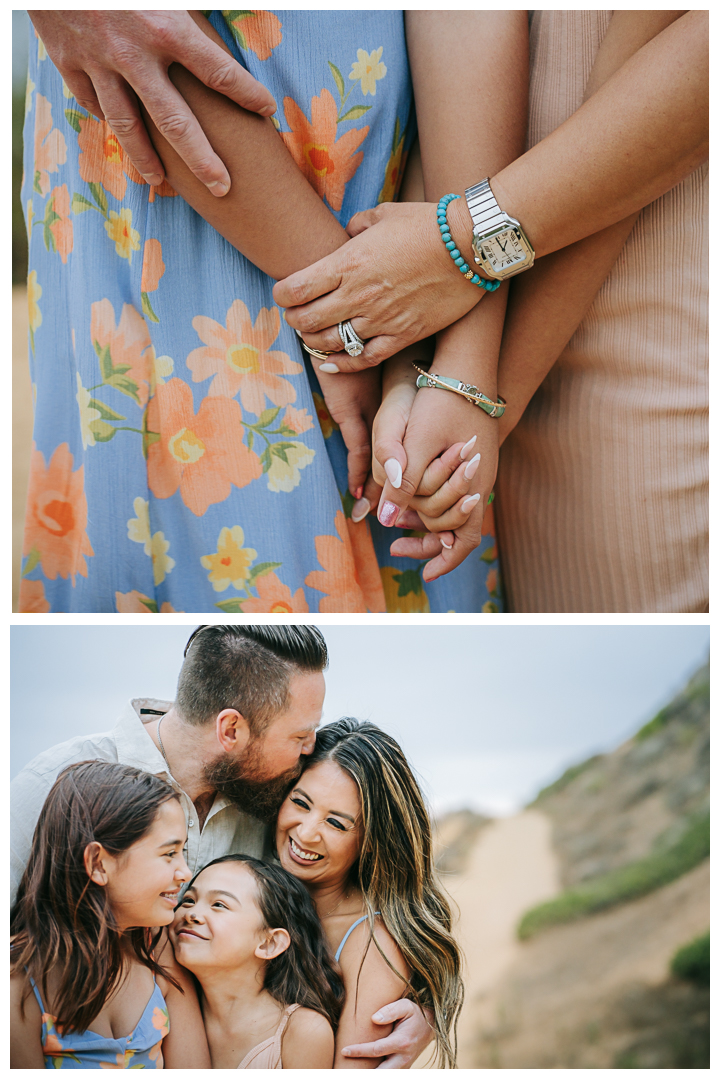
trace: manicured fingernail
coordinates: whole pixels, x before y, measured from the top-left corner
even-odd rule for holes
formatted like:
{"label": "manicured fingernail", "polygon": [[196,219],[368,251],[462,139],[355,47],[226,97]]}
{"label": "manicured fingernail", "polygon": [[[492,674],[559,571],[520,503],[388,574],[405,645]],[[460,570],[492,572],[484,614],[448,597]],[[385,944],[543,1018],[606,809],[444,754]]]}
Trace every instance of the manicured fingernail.
{"label": "manicured fingernail", "polygon": [[381,1012],[377,1012],[379,1013],[374,1014],[372,1018],[374,1022],[382,1023],[384,1020],[384,1014]]}
{"label": "manicured fingernail", "polygon": [[339,372],[339,368],[336,364],[329,362],[331,363],[323,363],[319,365],[319,370],[328,373],[335,373]]}
{"label": "manicured fingernail", "polygon": [[385,472],[393,487],[397,490],[400,486],[402,481],[402,468],[400,462],[393,458],[389,458],[385,463]]}
{"label": "manicured fingernail", "polygon": [[360,498],[354,505],[351,514],[351,519],[355,522],[359,522],[365,518],[370,509],[370,501],[364,498]]}
{"label": "manicured fingernail", "polygon": [[271,106],[267,106],[260,110],[260,115],[267,117],[272,116],[277,110],[277,105],[274,101]]}
{"label": "manicured fingernail", "polygon": [[462,504],[461,509],[463,513],[469,513],[471,509],[475,506],[481,497],[482,496],[478,493],[465,499]]}
{"label": "manicured fingernail", "polygon": [[358,486],[358,487],[354,493],[354,497],[358,500],[362,498],[363,494],[363,485]]}
{"label": "manicured fingernail", "polygon": [[476,441],[477,436],[473,436],[462,448],[460,452],[460,459],[465,460],[472,449]]}
{"label": "manicured fingernail", "polygon": [[222,182],[218,181],[206,185],[213,195],[220,197],[226,195],[229,190],[229,186]]}
{"label": "manicured fingernail", "polygon": [[464,475],[465,479],[470,480],[473,478],[478,469],[481,457],[481,453],[477,453],[466,465],[464,471]]}
{"label": "manicured fingernail", "polygon": [[162,175],[155,173],[142,176],[148,184],[152,186],[159,186],[162,182]]}
{"label": "manicured fingernail", "polygon": [[454,544],[454,535],[452,543],[447,543],[441,535],[440,540],[441,544],[446,550],[451,550]]}
{"label": "manicured fingernail", "polygon": [[395,522],[399,512],[399,507],[385,499],[378,513],[378,519],[380,523],[387,527],[392,527]]}

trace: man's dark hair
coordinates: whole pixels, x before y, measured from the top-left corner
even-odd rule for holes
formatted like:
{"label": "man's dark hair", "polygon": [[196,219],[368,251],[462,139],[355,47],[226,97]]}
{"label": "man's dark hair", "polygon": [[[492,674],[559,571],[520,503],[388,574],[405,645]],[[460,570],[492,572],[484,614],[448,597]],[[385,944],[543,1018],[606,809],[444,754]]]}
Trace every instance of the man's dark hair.
{"label": "man's dark hair", "polygon": [[254,737],[261,735],[274,717],[289,705],[290,681],[295,674],[321,671],[329,664],[325,638],[316,627],[307,625],[205,625],[197,628],[188,641],[184,652],[185,659],[179,675],[175,705],[181,717],[188,723],[203,724],[225,709],[234,708],[245,718]]}

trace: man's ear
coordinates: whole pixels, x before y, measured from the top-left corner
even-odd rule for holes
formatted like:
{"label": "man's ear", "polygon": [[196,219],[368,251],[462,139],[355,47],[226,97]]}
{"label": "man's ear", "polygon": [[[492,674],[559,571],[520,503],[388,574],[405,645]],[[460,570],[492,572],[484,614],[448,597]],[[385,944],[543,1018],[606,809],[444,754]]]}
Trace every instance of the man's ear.
{"label": "man's ear", "polygon": [[105,887],[108,882],[108,874],[102,858],[108,854],[99,842],[91,842],[86,847],[84,853],[84,865],[89,878],[96,884]]}
{"label": "man's ear", "polygon": [[233,753],[240,751],[244,751],[250,740],[250,729],[248,723],[241,713],[234,709],[225,709],[216,716],[216,733],[218,741],[223,751]]}
{"label": "man's ear", "polygon": [[266,932],[266,936],[262,943],[257,946],[253,954],[264,960],[270,960],[280,955],[288,949],[291,943],[291,939],[287,930],[282,928],[276,928]]}

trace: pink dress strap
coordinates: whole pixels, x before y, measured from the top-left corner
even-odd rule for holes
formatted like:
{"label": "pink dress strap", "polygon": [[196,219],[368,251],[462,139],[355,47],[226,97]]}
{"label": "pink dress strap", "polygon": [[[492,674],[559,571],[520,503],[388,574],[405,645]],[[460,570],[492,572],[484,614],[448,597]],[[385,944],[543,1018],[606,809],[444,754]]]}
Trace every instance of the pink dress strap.
{"label": "pink dress strap", "polygon": [[281,1053],[283,1035],[290,1017],[301,1005],[294,1004],[287,1007],[284,1011],[277,1029],[273,1036],[265,1040],[250,1050],[236,1068],[240,1069],[283,1069]]}

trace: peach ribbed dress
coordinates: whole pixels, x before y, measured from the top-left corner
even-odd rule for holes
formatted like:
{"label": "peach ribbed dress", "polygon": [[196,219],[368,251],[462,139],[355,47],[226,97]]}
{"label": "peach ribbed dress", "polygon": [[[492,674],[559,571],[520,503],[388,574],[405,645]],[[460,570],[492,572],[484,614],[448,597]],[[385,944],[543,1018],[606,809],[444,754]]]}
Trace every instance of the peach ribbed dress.
{"label": "peach ribbed dress", "polygon": [[[642,212],[617,262],[579,328],[533,398],[521,422],[502,449],[497,491],[498,528],[509,611],[523,612],[707,612],[708,476],[707,296],[708,280],[707,166],[703,166]],[[597,50],[610,22],[612,11],[535,11],[531,17],[531,63],[529,147],[548,135],[579,107]]]}

